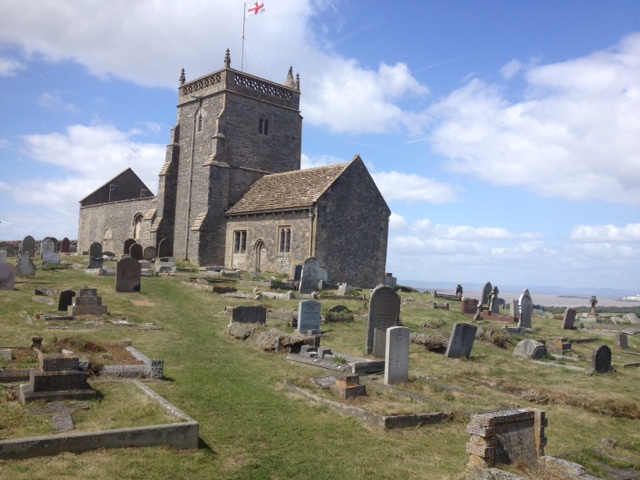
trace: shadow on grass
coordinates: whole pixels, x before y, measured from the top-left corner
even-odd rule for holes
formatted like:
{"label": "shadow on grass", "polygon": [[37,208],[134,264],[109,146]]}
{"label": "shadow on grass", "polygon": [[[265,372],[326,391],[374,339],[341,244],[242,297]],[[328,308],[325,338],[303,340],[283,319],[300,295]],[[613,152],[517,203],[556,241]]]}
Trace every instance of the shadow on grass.
{"label": "shadow on grass", "polygon": [[217,454],[209,444],[204,440],[200,437],[198,439],[198,449],[200,450],[204,450],[214,455],[218,455]]}

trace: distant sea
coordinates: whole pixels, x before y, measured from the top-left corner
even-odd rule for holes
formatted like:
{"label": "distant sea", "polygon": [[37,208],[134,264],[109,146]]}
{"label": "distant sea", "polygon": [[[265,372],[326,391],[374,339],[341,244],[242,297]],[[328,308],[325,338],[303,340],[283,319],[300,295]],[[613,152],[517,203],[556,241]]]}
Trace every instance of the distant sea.
{"label": "distant sea", "polygon": [[[534,292],[530,292],[532,299],[534,305],[538,305],[550,307],[590,307],[590,296],[566,296],[546,294],[537,294]],[[613,298],[596,296],[598,302],[596,307],[640,307],[640,301],[635,301],[623,300],[620,298]],[[508,305],[512,299],[518,299],[522,292],[514,293],[500,291],[499,297],[504,299]],[[466,297],[479,299],[482,297],[482,293],[478,291],[465,291],[462,296]],[[449,294],[454,292],[445,292]]]}

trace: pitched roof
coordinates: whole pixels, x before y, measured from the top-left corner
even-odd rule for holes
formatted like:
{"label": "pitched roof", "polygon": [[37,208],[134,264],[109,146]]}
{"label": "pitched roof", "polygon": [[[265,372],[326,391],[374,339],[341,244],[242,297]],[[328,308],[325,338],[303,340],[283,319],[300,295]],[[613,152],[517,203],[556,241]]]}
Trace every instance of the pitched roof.
{"label": "pitched roof", "polygon": [[328,166],[267,175],[258,180],[240,200],[225,213],[229,215],[257,212],[289,210],[312,206],[341,174],[346,170],[350,163],[345,163]]}

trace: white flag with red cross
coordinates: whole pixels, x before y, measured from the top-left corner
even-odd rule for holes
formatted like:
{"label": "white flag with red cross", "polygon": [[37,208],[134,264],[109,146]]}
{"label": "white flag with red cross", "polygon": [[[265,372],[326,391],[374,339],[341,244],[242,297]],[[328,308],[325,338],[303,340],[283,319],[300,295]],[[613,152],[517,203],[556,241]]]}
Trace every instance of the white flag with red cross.
{"label": "white flag with red cross", "polygon": [[256,15],[265,11],[265,6],[264,2],[256,2],[254,3],[249,5],[246,13],[246,17],[253,15]]}

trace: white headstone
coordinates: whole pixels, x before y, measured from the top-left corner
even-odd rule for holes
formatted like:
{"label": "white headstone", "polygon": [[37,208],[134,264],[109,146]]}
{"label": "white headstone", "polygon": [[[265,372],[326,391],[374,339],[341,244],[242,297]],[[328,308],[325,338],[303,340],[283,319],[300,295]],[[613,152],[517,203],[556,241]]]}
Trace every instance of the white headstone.
{"label": "white headstone", "polygon": [[297,330],[301,333],[310,333],[312,334],[321,333],[320,325],[321,323],[321,303],[313,300],[308,300],[299,302]]}
{"label": "white headstone", "polygon": [[386,347],[385,360],[384,383],[390,385],[408,382],[409,360],[410,334],[409,328],[402,326],[389,327],[386,331]]}

